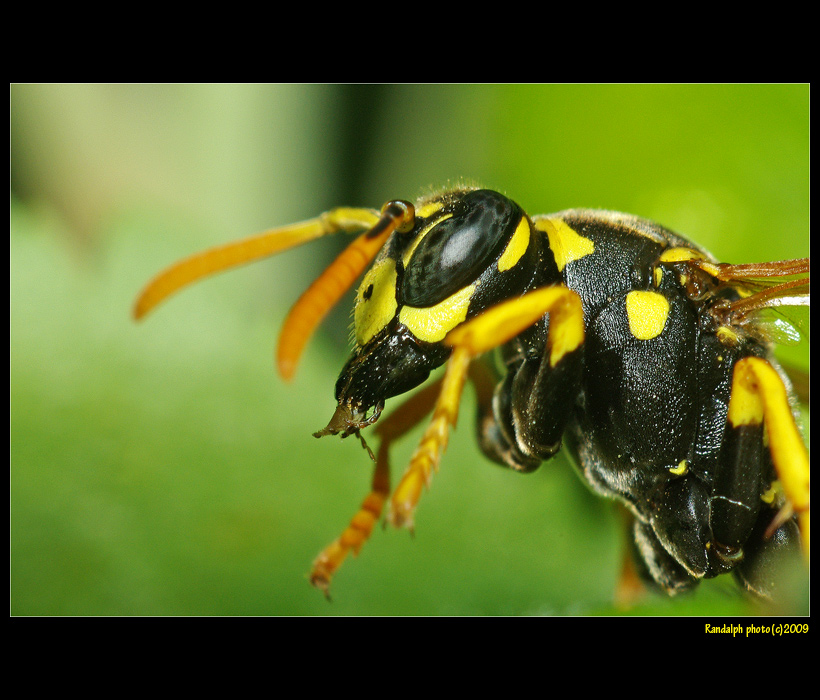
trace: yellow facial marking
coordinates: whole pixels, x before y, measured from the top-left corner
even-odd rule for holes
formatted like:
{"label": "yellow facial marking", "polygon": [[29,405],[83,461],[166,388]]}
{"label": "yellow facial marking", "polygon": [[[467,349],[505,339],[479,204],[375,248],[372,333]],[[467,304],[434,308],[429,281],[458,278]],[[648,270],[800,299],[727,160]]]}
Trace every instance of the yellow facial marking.
{"label": "yellow facial marking", "polygon": [[675,247],[664,250],[661,254],[659,260],[662,262],[679,262],[694,259],[703,259],[703,255],[698,251],[682,247]]}
{"label": "yellow facial marking", "polygon": [[563,271],[564,267],[570,262],[580,259],[594,252],[594,245],[591,240],[580,235],[576,232],[560,218],[540,220],[537,224],[539,228],[547,233],[552,251],[559,271]]}
{"label": "yellow facial marking", "polygon": [[396,276],[395,263],[392,259],[386,258],[369,269],[363,279],[357,293],[354,316],[354,324],[356,340],[359,345],[363,345],[388,324],[395,314],[397,306],[395,295],[396,285]]}
{"label": "yellow facial marking", "polygon": [[443,339],[447,333],[465,320],[471,297],[477,285],[473,284],[455,293],[438,304],[431,307],[420,308],[404,306],[399,313],[399,319],[418,339],[429,342],[437,342]]}
{"label": "yellow facial marking", "polygon": [[669,302],[664,296],[658,293],[649,291],[631,291],[626,298],[626,310],[629,322],[630,331],[634,337],[640,340],[649,340],[659,335],[664,329],[669,310]]}
{"label": "yellow facial marking", "polygon": [[517,263],[526,251],[530,240],[530,228],[528,220],[522,217],[510,241],[498,261],[498,270],[502,272],[511,268]]}

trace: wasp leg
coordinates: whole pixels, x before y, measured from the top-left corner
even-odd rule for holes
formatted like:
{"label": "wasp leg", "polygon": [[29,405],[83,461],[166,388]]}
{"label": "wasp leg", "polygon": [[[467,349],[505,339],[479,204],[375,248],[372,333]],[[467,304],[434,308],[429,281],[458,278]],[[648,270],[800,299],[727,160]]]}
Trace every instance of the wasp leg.
{"label": "wasp leg", "polygon": [[[775,526],[780,525],[796,513],[800,528],[803,550],[807,561],[809,557],[810,514],[810,469],[808,453],[792,414],[785,385],[776,371],[765,359],[749,357],[737,362],[734,369],[728,413],[725,446],[721,459],[741,476],[744,463],[755,459],[763,448],[763,425],[766,429],[769,453],[786,500]],[[729,499],[713,501],[712,510],[719,509],[718,522],[713,524],[716,538],[723,543],[732,546],[738,535],[726,522],[731,519],[719,511],[730,508]]]}
{"label": "wasp leg", "polygon": [[787,579],[789,572],[799,570],[799,564],[801,559],[800,542],[801,537],[797,523],[791,518],[771,532],[772,517],[770,512],[761,515],[751,535],[744,546],[744,559],[733,571],[737,578],[746,589],[770,600],[781,600],[782,596],[779,589]]}
{"label": "wasp leg", "polygon": [[536,290],[516,299],[501,303],[457,327],[446,336],[444,342],[453,348],[431,422],[411,460],[409,466],[391,499],[388,520],[394,525],[412,528],[414,511],[424,487],[428,486],[448,441],[450,427],[456,424],[461,393],[471,360],[507,342],[529,328],[546,315],[550,315],[550,327],[546,343],[545,364],[558,373],[565,363],[573,363],[572,358],[578,358],[584,338],[583,313],[580,298],[573,292],[561,285]]}
{"label": "wasp leg", "polygon": [[[484,362],[476,362],[471,365],[470,376],[476,389],[477,401],[476,430],[479,447],[487,458],[499,464],[524,472],[532,471],[540,465],[541,459],[530,458],[523,454],[517,445],[513,433],[505,426],[512,426],[512,415],[508,398],[511,392],[509,387],[515,374],[510,372],[499,383],[497,373],[492,371]],[[496,416],[504,416],[500,421]]]}
{"label": "wasp leg", "polygon": [[689,571],[672,556],[660,542],[651,524],[635,519],[633,527],[634,545],[638,555],[632,558],[642,570],[643,580],[659,585],[668,595],[675,595],[691,590],[699,583],[699,579],[692,576]]}
{"label": "wasp leg", "polygon": [[526,359],[513,371],[509,373],[497,389],[494,399],[494,411],[501,431],[509,445],[507,465],[519,471],[529,472],[538,467],[541,462],[554,456],[560,450],[563,435],[572,415],[572,408],[579,391],[583,361],[581,348],[564,358],[560,364],[554,366],[546,357]]}
{"label": "wasp leg", "polygon": [[416,393],[377,425],[374,432],[381,440],[376,456],[371,490],[341,536],[325,548],[314,560],[310,574],[310,582],[329,596],[329,587],[333,576],[351,551],[356,555],[371,535],[374,525],[380,518],[390,491],[390,480],[389,451],[391,444],[417,425],[432,410],[440,388],[440,382],[436,382]]}
{"label": "wasp leg", "polygon": [[448,361],[440,392],[436,401],[432,419],[411,459],[410,464],[392,496],[387,518],[390,523],[396,527],[403,526],[413,530],[413,513],[420,497],[423,488],[429,485],[433,473],[437,468],[440,457],[446,448],[449,436],[449,427],[456,425],[461,393],[466,379],[471,358],[469,351],[465,347],[454,348],[453,353]]}
{"label": "wasp leg", "polygon": [[[495,389],[490,411],[479,403],[479,410],[483,412],[479,419],[479,445],[489,458],[516,471],[527,472],[534,470],[545,460],[555,455],[560,448],[565,430],[572,414],[572,407],[580,389],[582,366],[582,347],[563,356],[559,364],[554,362],[548,354],[543,353],[544,331],[532,334],[505,376]],[[579,310],[578,323],[584,322]],[[537,350],[528,353],[527,348]]]}
{"label": "wasp leg", "polygon": [[494,388],[487,403],[479,405],[478,424],[477,428],[479,445],[485,455],[494,462],[521,472],[528,472],[538,469],[543,459],[526,455],[519,447],[516,439],[515,422],[512,405],[513,387],[517,372],[509,372]]}
{"label": "wasp leg", "polygon": [[[786,559],[795,555],[801,541],[806,562],[809,556],[810,500],[810,470],[808,454],[792,415],[785,386],[777,372],[765,359],[750,357],[738,361],[734,369],[725,440],[721,457],[724,467],[721,480],[716,483],[711,505],[714,538],[720,557],[743,557],[734,571],[747,588],[764,596],[771,596],[776,585],[775,573],[781,570]],[[760,488],[770,476],[772,463],[779,482],[771,491],[768,508],[761,500]],[[779,504],[776,498],[777,492],[783,492]],[[799,530],[792,518],[796,512]]]}

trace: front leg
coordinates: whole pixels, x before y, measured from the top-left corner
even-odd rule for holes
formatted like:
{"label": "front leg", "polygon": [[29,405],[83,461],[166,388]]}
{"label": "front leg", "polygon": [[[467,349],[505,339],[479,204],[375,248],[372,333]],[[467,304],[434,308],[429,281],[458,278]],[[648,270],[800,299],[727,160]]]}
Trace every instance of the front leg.
{"label": "front leg", "polygon": [[540,322],[529,339],[523,341],[524,349],[520,358],[508,366],[508,373],[496,387],[491,401],[479,397],[478,439],[481,449],[490,459],[517,471],[528,472],[537,468],[541,462],[554,456],[560,448],[563,435],[572,414],[573,407],[580,390],[583,365],[583,345],[563,356],[560,362],[553,364],[546,349],[548,335]]}
{"label": "front leg", "polygon": [[[450,427],[455,425],[461,392],[472,359],[509,341],[533,326],[548,314],[550,323],[546,341],[539,359],[538,381],[543,383],[526,400],[528,407],[518,427],[524,443],[534,456],[556,452],[571,412],[564,408],[569,402],[561,387],[576,391],[570,396],[573,403],[580,381],[584,335],[584,321],[580,297],[562,285],[540,289],[493,307],[459,326],[447,335],[444,342],[453,348],[431,422],[402,479],[392,497],[388,519],[392,524],[412,527],[412,517],[423,487],[428,485],[447,443]],[[547,427],[535,423],[543,418]]]}
{"label": "front leg", "polygon": [[521,472],[531,472],[539,467],[542,460],[526,456],[518,447],[514,435],[512,415],[510,406],[511,386],[516,372],[509,372],[499,383],[497,372],[493,371],[485,362],[476,362],[471,366],[470,375],[476,391],[477,402],[476,421],[477,440],[481,450],[487,458],[499,464]]}
{"label": "front leg", "polygon": [[[350,552],[357,553],[369,537],[390,493],[388,452],[392,443],[407,432],[432,410],[434,415],[404,476],[392,495],[387,520],[394,525],[412,528],[414,511],[423,489],[429,482],[447,442],[450,427],[455,425],[462,388],[468,376],[476,387],[480,412],[488,429],[488,449],[499,451],[502,441],[493,438],[498,425],[493,415],[495,377],[483,363],[471,363],[472,359],[506,342],[537,322],[547,313],[553,319],[552,328],[545,341],[544,362],[558,368],[572,365],[583,344],[583,317],[580,300],[574,293],[562,286],[539,290],[494,308],[453,330],[444,341],[454,347],[444,378],[413,396],[376,427],[375,431],[382,441],[377,452],[371,490],[341,536],[325,548],[315,560],[310,575],[311,583],[327,593],[332,577]],[[540,459],[532,459],[533,469],[540,463]]]}

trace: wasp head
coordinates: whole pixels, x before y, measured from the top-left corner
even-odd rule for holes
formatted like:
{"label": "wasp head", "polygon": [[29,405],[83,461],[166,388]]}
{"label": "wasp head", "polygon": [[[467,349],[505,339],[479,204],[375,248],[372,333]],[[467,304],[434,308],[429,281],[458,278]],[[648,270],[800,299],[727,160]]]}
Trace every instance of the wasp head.
{"label": "wasp head", "polygon": [[392,233],[358,288],[354,317],[355,350],[343,369],[335,386],[338,406],[329,424],[320,434],[352,434],[376,420],[386,399],[413,389],[427,379],[431,371],[444,363],[452,351],[441,342],[449,331],[473,315],[511,294],[521,293],[530,279],[516,272],[515,264],[529,248],[530,223],[519,206],[499,193],[488,190],[458,190],[421,202],[415,207],[412,223]]}

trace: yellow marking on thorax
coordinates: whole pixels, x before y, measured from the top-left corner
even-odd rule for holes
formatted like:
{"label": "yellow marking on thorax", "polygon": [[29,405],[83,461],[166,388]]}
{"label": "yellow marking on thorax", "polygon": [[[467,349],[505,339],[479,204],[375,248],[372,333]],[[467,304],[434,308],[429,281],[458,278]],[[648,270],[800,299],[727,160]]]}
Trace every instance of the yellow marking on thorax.
{"label": "yellow marking on thorax", "polygon": [[720,268],[715,264],[705,261],[698,264],[699,268],[714,277],[720,277]]}
{"label": "yellow marking on thorax", "polygon": [[653,271],[653,281],[655,288],[660,287],[662,281],[663,275],[663,270],[659,267],[655,267]]}
{"label": "yellow marking on thorax", "polygon": [[469,303],[476,286],[473,284],[455,293],[441,302],[431,307],[418,307],[404,306],[399,313],[399,321],[405,325],[418,339],[429,342],[437,342],[443,339],[448,332],[466,319]]}
{"label": "yellow marking on thorax", "polygon": [[503,272],[514,267],[526,251],[530,240],[530,226],[526,217],[522,217],[510,241],[498,261],[498,271]]}
{"label": "yellow marking on thorax", "polygon": [[559,271],[563,271],[564,267],[570,262],[578,260],[594,252],[594,243],[589,239],[580,235],[560,218],[538,220],[536,226],[547,233],[551,249],[554,255]]}
{"label": "yellow marking on thorax", "polygon": [[664,296],[658,293],[649,291],[631,291],[626,298],[626,310],[629,323],[630,331],[634,337],[640,340],[649,340],[656,337],[663,331],[669,312],[669,302]]}
{"label": "yellow marking on thorax", "polygon": [[779,482],[776,480],[771,483],[769,487],[760,497],[762,502],[769,504],[773,504],[777,496],[782,492],[782,488]]}
{"label": "yellow marking on thorax", "polygon": [[354,315],[354,325],[356,341],[360,345],[364,345],[393,319],[397,306],[396,295],[396,276],[395,261],[386,258],[369,269],[363,279],[357,293]]}
{"label": "yellow marking on thorax", "polygon": [[662,252],[659,258],[660,262],[679,262],[694,259],[702,259],[704,258],[703,254],[698,251],[689,248],[681,247],[674,247],[666,249]]}
{"label": "yellow marking on thorax", "polygon": [[680,476],[686,474],[688,471],[688,463],[685,459],[680,461],[676,467],[670,467],[669,472],[675,475]]}
{"label": "yellow marking on thorax", "polygon": [[738,334],[734,330],[727,326],[722,326],[717,329],[716,334],[717,337],[722,344],[729,346],[734,346],[738,344],[739,340]]}

